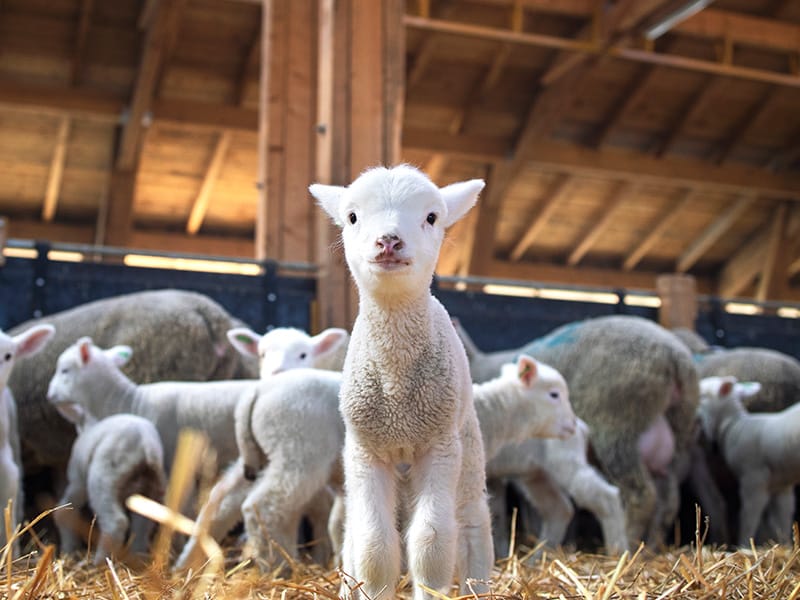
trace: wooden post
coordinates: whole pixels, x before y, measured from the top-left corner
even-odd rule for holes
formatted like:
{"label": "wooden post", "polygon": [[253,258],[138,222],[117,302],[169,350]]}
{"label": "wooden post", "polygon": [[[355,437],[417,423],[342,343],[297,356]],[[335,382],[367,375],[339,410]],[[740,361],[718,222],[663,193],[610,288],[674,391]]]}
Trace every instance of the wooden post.
{"label": "wooden post", "polygon": [[[404,77],[405,33],[402,21],[404,4],[401,0],[385,0],[379,3],[372,0],[320,0],[317,94],[317,116],[316,181],[346,186],[367,168],[381,164],[390,165],[398,162],[400,157],[400,138],[404,99]],[[335,326],[350,328],[357,311],[357,294],[348,272],[341,249],[336,243],[340,232],[331,227],[326,216],[318,215],[316,256],[319,269],[315,329]]]}
{"label": "wooden post", "polygon": [[267,220],[268,208],[269,130],[269,95],[271,59],[271,47],[270,43],[272,19],[272,0],[262,0],[261,54],[259,84],[259,116],[258,139],[258,173],[257,177],[258,199],[255,234],[255,247],[256,259],[263,260],[267,258]]}
{"label": "wooden post", "polygon": [[693,276],[682,274],[665,274],[656,278],[656,288],[661,300],[661,306],[659,312],[659,323],[668,329],[685,328],[694,331],[698,311],[697,302],[696,282]]}

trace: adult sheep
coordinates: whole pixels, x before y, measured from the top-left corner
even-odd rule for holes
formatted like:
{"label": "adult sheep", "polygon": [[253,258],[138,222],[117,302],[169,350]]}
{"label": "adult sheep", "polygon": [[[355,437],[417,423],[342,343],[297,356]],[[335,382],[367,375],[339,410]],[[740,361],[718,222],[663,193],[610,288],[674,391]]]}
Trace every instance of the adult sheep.
{"label": "adult sheep", "polygon": [[689,453],[694,437],[694,416],[698,401],[698,379],[690,352],[673,334],[655,323],[639,317],[616,315],[593,318],[567,324],[519,349],[495,353],[482,353],[461,325],[459,332],[466,348],[473,374],[491,372],[495,365],[522,351],[558,369],[566,379],[575,413],[589,425],[591,447],[610,483],[619,487],[626,515],[626,529],[630,547],[634,547],[643,540],[656,544],[660,542],[666,526],[674,520],[679,508],[679,485],[689,469]]}
{"label": "adult sheep", "polygon": [[46,400],[47,390],[58,356],[79,338],[88,334],[99,346],[129,345],[136,353],[125,369],[126,375],[139,384],[165,380],[187,380],[202,381],[242,377],[257,378],[256,362],[245,359],[228,343],[226,331],[241,324],[218,304],[202,294],[179,290],[158,290],[133,293],[96,301],[17,326],[9,331],[17,334],[40,322],[52,323],[57,333],[45,349],[30,360],[20,363],[8,382],[18,403],[23,462],[27,474],[49,467],[63,474],[75,434],[74,427],[65,421]]}

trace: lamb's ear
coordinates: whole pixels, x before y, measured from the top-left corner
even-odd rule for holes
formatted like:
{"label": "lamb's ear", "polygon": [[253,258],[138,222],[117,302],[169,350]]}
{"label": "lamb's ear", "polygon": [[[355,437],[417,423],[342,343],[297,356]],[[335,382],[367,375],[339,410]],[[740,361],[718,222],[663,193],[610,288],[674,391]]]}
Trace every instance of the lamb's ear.
{"label": "lamb's ear", "polygon": [[761,384],[758,382],[741,382],[736,384],[736,389],[739,393],[742,398],[748,398],[754,396],[760,392],[762,388]]}
{"label": "lamb's ear", "polygon": [[517,364],[517,371],[519,379],[525,387],[531,387],[537,376],[538,370],[538,366],[535,360],[529,356],[523,354],[518,357]]}
{"label": "lamb's ear", "polygon": [[345,187],[339,186],[320,184],[313,184],[309,186],[309,191],[327,213],[332,219],[337,226],[343,226],[339,216],[339,203],[346,189]]}
{"label": "lamb's ear", "polygon": [[128,363],[133,353],[132,347],[125,345],[118,345],[103,351],[112,361],[117,367],[121,367]]}
{"label": "lamb's ear", "polygon": [[79,354],[80,359],[83,366],[87,365],[90,361],[91,357],[93,342],[91,338],[87,336],[82,337],[76,342]]}
{"label": "lamb's ear", "polygon": [[258,344],[263,336],[246,327],[238,327],[227,330],[227,336],[229,341],[237,351],[244,355],[258,356]]}
{"label": "lamb's ear", "polygon": [[737,383],[737,379],[735,377],[727,376],[721,378],[717,392],[719,397],[728,397],[733,391]]}
{"label": "lamb's ear", "polygon": [[448,209],[448,213],[443,223],[444,228],[448,228],[464,216],[473,206],[476,202],[479,194],[486,184],[482,179],[474,179],[462,182],[459,182],[440,188],[441,195]]}
{"label": "lamb's ear", "polygon": [[329,328],[311,338],[314,356],[322,356],[337,349],[343,344],[347,343],[349,336],[348,332],[344,329],[338,328]]}
{"label": "lamb's ear", "polygon": [[16,357],[31,356],[43,348],[55,333],[55,328],[49,324],[41,324],[32,327],[20,334],[16,335],[13,339],[16,345]]}

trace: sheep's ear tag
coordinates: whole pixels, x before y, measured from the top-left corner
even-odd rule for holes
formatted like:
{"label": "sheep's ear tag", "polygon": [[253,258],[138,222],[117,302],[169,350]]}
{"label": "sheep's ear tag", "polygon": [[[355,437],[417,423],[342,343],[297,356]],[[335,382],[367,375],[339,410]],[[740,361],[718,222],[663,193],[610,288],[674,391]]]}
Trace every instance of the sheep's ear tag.
{"label": "sheep's ear tag", "polygon": [[524,360],[520,366],[518,372],[519,378],[525,386],[530,386],[535,378],[537,372],[535,364],[528,360]]}
{"label": "sheep's ear tag", "polygon": [[237,341],[245,345],[251,345],[252,343],[252,339],[248,336],[246,334],[240,333],[235,336]]}

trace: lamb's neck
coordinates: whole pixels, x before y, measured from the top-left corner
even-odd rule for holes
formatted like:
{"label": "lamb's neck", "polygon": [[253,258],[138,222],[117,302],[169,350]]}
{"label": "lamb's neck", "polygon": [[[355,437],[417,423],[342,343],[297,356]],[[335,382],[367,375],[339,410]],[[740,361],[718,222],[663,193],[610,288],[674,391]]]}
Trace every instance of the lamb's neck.
{"label": "lamb's neck", "polygon": [[135,412],[135,408],[138,400],[139,394],[138,386],[119,370],[115,369],[108,371],[105,377],[93,379],[92,391],[90,395],[91,400],[88,409],[98,420],[114,414]]}
{"label": "lamb's neck", "polygon": [[[371,297],[361,298],[359,310],[360,326],[369,331],[371,340],[377,342],[373,349],[393,354],[401,347],[405,350],[426,347],[432,336],[430,299],[427,289],[425,294],[414,298],[397,299],[390,304],[377,301]],[[401,361],[403,356],[394,356]]]}
{"label": "lamb's neck", "polygon": [[498,378],[481,384],[473,384],[474,403],[482,434],[486,460],[490,460],[507,444],[521,440],[522,434],[519,419],[508,401],[507,385]]}
{"label": "lamb's neck", "polygon": [[721,407],[716,416],[716,431],[713,433],[715,438],[721,446],[725,446],[725,440],[738,423],[748,414],[745,408],[738,402],[730,402]]}

